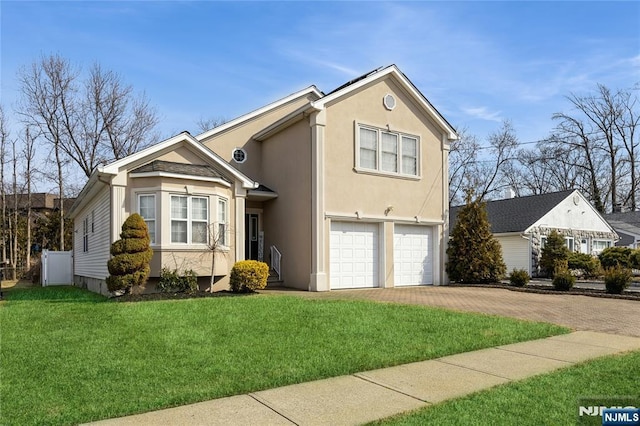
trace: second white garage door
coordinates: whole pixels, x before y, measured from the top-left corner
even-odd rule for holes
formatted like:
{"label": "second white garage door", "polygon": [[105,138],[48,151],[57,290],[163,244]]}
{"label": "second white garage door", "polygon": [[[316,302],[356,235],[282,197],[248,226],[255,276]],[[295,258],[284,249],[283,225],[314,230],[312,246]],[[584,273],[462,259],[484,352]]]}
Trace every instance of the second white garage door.
{"label": "second white garage door", "polygon": [[379,266],[378,255],[378,224],[359,222],[332,222],[330,240],[330,280],[332,289],[357,288],[378,287],[378,270]]}
{"label": "second white garage door", "polygon": [[395,225],[394,230],[394,285],[396,286],[433,284],[433,260],[432,237],[432,227],[412,225]]}

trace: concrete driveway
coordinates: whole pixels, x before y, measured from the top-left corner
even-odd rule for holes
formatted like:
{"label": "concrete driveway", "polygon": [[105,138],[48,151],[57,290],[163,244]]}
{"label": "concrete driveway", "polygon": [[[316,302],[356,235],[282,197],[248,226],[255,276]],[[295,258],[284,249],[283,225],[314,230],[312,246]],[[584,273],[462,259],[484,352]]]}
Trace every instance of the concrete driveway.
{"label": "concrete driveway", "polygon": [[542,294],[521,292],[498,288],[434,286],[423,286],[386,289],[337,290],[329,292],[316,293],[284,289],[263,290],[262,293],[297,295],[303,297],[329,299],[362,300],[434,306],[461,311],[484,313],[528,320],[548,322],[566,326],[576,330],[586,330],[640,337],[640,301],[619,299],[602,298],[574,295]]}

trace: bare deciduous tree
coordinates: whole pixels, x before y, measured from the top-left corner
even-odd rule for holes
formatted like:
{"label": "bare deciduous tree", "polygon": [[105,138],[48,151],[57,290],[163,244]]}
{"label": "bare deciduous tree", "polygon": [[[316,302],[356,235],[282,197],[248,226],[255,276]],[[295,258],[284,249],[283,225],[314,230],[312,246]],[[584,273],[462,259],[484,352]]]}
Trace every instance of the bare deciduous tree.
{"label": "bare deciduous tree", "polygon": [[228,121],[223,117],[217,117],[212,117],[206,118],[202,117],[197,120],[196,124],[200,132],[205,132],[220,126]]}
{"label": "bare deciduous tree", "polygon": [[7,237],[5,225],[7,222],[7,218],[5,180],[6,146],[8,139],[8,131],[6,125],[6,119],[2,105],[0,105],[0,192],[2,207],[2,224],[0,238],[1,236],[2,250],[2,265],[5,266],[7,259]]}
{"label": "bare deciduous tree", "polygon": [[52,146],[57,172],[56,180],[58,187],[58,193],[60,200],[59,216],[61,225],[59,234],[60,250],[64,250],[64,197],[64,177],[63,173],[64,155],[72,144],[68,132],[73,126],[70,118],[74,115],[72,99],[76,90],[74,84],[77,74],[68,61],[58,56],[43,57],[39,62],[34,62],[30,68],[24,68],[18,75],[22,96],[18,111],[25,121],[25,125],[35,127],[43,138]]}
{"label": "bare deciduous tree", "polygon": [[87,177],[103,162],[127,156],[150,144],[157,136],[153,131],[158,122],[157,114],[144,95],[135,96],[132,86],[124,84],[120,76],[114,72],[103,70],[99,64],[93,65],[86,80],[81,80],[80,72],[67,60],[57,55],[51,55],[33,63],[31,67],[21,71],[19,76],[23,97],[20,112],[27,123],[38,126],[45,138],[81,168]]}
{"label": "bare deciduous tree", "polygon": [[498,191],[508,185],[508,181],[505,176],[509,169],[509,164],[515,160],[518,143],[518,140],[513,127],[510,121],[504,120],[499,129],[489,135],[488,141],[490,145],[488,158],[490,159],[479,164],[477,179],[475,190],[476,199],[483,200],[488,197],[491,193]]}

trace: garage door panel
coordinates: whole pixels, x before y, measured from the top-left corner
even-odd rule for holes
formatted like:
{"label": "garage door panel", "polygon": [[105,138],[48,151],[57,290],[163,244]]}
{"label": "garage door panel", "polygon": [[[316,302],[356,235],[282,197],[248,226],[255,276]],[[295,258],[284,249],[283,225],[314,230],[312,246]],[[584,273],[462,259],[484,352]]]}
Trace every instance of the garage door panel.
{"label": "garage door panel", "polygon": [[433,284],[433,276],[432,227],[411,225],[395,225],[394,234],[394,281],[396,286]]}
{"label": "garage door panel", "polygon": [[374,223],[332,222],[330,237],[330,272],[331,288],[335,289],[342,288],[353,288],[374,287],[378,286],[378,225]]}

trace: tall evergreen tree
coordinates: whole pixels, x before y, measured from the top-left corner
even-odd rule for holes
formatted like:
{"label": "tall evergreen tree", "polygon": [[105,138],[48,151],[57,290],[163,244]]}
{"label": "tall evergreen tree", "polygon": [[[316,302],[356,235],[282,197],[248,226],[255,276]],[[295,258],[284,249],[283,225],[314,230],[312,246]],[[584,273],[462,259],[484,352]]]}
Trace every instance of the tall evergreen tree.
{"label": "tall evergreen tree", "polygon": [[478,200],[472,201],[470,191],[467,195],[467,203],[458,212],[456,225],[451,232],[451,237],[447,251],[449,260],[446,266],[446,271],[452,281],[466,283],[478,283],[497,282],[505,276],[506,266],[503,260],[500,243],[493,237],[487,215],[485,203]]}

